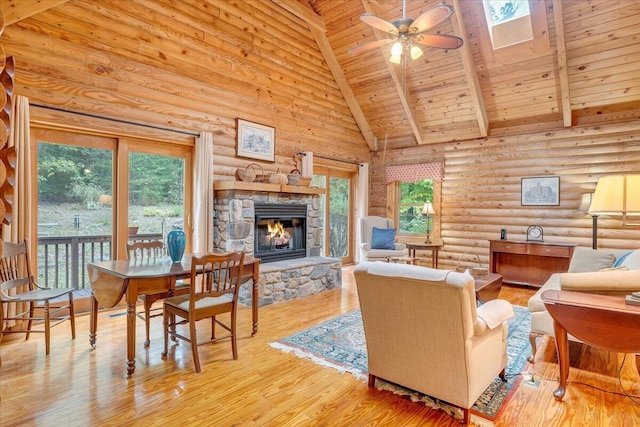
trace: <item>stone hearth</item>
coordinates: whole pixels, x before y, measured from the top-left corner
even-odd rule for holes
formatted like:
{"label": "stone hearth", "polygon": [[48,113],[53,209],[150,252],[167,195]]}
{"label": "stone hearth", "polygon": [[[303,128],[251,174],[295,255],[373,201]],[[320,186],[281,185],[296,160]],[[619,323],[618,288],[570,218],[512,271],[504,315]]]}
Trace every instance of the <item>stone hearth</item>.
{"label": "stone hearth", "polygon": [[[315,188],[232,181],[222,181],[214,184],[214,247],[226,251],[244,251],[249,257],[254,255],[255,203],[298,204],[305,204],[307,208],[306,227],[306,258],[280,260],[267,263],[261,263],[259,281],[259,306],[269,305],[275,303],[302,297],[335,288],[341,287],[341,259],[320,257],[322,234],[322,220],[320,216],[320,195],[324,190]],[[251,304],[251,291],[250,284],[244,284],[240,292],[240,303]]]}

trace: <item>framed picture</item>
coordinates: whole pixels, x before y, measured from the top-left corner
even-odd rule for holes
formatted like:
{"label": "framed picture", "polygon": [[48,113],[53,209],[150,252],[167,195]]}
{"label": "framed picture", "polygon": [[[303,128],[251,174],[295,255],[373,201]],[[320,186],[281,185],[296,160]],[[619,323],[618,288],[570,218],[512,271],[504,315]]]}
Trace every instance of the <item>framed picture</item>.
{"label": "framed picture", "polygon": [[550,177],[529,177],[521,179],[521,206],[558,206],[560,203],[560,178],[557,176],[552,176]]}
{"label": "framed picture", "polygon": [[237,156],[273,162],[275,161],[275,129],[276,128],[240,119],[236,119],[237,129]]}

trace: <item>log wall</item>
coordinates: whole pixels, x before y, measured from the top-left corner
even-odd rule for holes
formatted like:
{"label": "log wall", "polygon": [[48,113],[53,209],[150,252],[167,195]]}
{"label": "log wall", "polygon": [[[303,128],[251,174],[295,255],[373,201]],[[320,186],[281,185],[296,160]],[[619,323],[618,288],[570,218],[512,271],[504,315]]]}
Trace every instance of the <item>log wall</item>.
{"label": "log wall", "polygon": [[[440,253],[440,264],[445,268],[455,266],[461,255],[468,252],[477,254],[485,266],[489,264],[488,240],[500,238],[500,228],[507,228],[508,239],[525,240],[527,226],[536,224],[544,227],[544,242],[571,243],[589,248],[592,244],[592,217],[578,210],[582,193],[594,191],[599,176],[613,174],[640,173],[640,121],[628,124],[591,128],[576,128],[560,131],[501,138],[489,138],[376,153],[372,156],[370,210],[370,215],[386,215],[386,189],[383,157],[387,164],[410,164],[443,160],[445,167],[445,175],[442,185],[441,216],[435,220],[440,221],[444,248]],[[598,248],[640,248],[640,226],[624,225],[619,217],[599,216],[598,221]],[[560,206],[521,206],[521,177],[560,176]]]}

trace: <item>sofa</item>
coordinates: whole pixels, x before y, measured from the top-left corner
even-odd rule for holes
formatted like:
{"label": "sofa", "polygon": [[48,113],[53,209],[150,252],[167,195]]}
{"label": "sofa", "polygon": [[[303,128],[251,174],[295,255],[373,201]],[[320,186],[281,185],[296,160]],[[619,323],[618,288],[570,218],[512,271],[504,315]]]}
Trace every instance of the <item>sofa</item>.
{"label": "sofa", "polygon": [[473,278],[470,274],[411,265],[377,262],[360,262],[354,271],[363,323],[368,356],[369,387],[373,387],[378,378],[425,394],[462,408],[464,422],[469,423],[469,409],[494,379],[499,376],[504,380],[504,371],[507,361],[507,320],[514,316],[512,304],[504,300],[494,300],[477,307]]}
{"label": "sofa", "polygon": [[[576,247],[573,253],[568,270],[564,273],[553,273],[545,283],[528,301],[528,309],[531,313],[531,326],[529,338],[531,343],[532,351],[529,362],[534,363],[537,347],[536,340],[545,335],[554,336],[553,319],[547,311],[541,296],[544,291],[552,289],[591,293],[606,295],[624,296],[634,291],[640,290],[640,249],[636,250],[608,249],[597,250],[583,247]],[[573,341],[580,342],[581,341],[569,334],[568,338]]]}

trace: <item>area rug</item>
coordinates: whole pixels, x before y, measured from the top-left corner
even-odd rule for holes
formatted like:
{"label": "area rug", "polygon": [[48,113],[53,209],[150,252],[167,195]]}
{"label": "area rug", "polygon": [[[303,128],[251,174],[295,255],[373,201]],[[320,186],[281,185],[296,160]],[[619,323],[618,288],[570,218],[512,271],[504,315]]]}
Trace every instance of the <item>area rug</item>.
{"label": "area rug", "polygon": [[[357,310],[340,316],[292,335],[270,344],[274,348],[293,353],[300,357],[308,358],[316,363],[333,368],[343,373],[347,372],[364,381],[368,378],[366,346],[360,310]],[[524,307],[514,306],[515,317],[509,320],[508,347],[508,363],[506,369],[507,383],[503,382],[498,378],[486,389],[472,408],[472,412],[488,420],[493,420],[502,406],[508,399],[510,394],[520,382],[521,376],[531,350],[528,338],[530,327],[530,312]],[[397,394],[409,396],[412,400],[424,402],[427,406],[444,410],[454,416],[461,417],[462,413],[459,409],[435,400],[420,393],[389,383],[377,379],[375,388],[393,391]]]}

